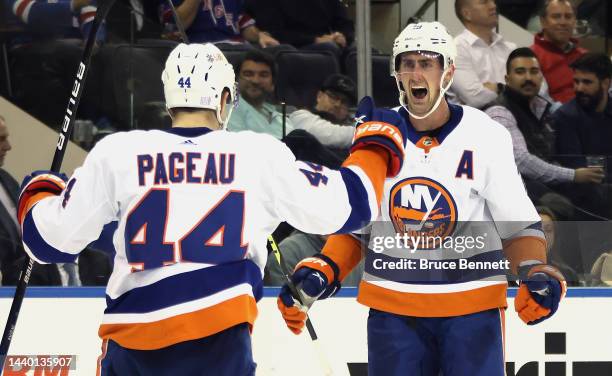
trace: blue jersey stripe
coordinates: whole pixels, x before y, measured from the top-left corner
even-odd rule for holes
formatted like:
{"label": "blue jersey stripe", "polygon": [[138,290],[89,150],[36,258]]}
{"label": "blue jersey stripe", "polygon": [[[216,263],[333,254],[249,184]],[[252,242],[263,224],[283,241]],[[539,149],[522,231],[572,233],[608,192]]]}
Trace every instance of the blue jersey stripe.
{"label": "blue jersey stripe", "polygon": [[[26,298],[47,298],[51,299],[72,298],[105,298],[105,287],[41,287],[33,286],[26,289]],[[569,287],[567,291],[566,297],[573,298],[612,298],[612,288],[602,287]],[[338,298],[356,298],[358,291],[358,287],[344,287],[333,297]],[[15,287],[0,287],[0,299],[13,299],[15,292]],[[270,298],[276,298],[280,292],[280,287],[265,287],[263,290],[263,297]],[[508,288],[508,297],[513,298],[516,296],[517,288]]]}
{"label": "blue jersey stripe", "polygon": [[188,302],[202,298],[241,284],[246,283],[251,285],[255,299],[259,300],[263,294],[263,286],[261,273],[259,267],[250,260],[243,260],[238,262],[223,264],[171,276],[149,285],[132,289],[116,299],[111,299],[107,295],[107,307],[104,313],[145,313]]}
{"label": "blue jersey stripe", "polygon": [[369,222],[371,218],[371,213],[368,199],[368,195],[363,183],[356,173],[348,168],[341,168],[340,171],[342,178],[346,186],[351,208],[351,212],[349,217],[345,223],[336,233],[345,233],[359,229]]}
{"label": "blue jersey stripe", "polygon": [[47,243],[40,234],[34,222],[32,215],[32,209],[26,215],[23,224],[23,241],[38,260],[49,263],[68,263],[75,262],[78,255],[63,252],[55,248]]}
{"label": "blue jersey stripe", "polygon": [[542,224],[541,220],[528,226],[526,229],[537,230],[539,231],[543,231]]}

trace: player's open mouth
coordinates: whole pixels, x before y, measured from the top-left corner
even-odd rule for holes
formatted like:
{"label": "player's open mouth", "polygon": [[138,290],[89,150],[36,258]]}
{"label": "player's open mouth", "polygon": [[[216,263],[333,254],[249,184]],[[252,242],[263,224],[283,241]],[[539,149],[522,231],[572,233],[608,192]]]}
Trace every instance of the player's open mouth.
{"label": "player's open mouth", "polygon": [[427,95],[428,91],[426,87],[425,87],[416,86],[411,88],[411,92],[412,96],[418,99],[423,99]]}

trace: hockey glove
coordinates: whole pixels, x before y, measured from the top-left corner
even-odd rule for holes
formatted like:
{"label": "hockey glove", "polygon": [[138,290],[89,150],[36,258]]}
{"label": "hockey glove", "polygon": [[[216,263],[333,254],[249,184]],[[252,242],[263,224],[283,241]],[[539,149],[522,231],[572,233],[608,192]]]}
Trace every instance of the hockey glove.
{"label": "hockey glove", "polygon": [[56,195],[60,195],[66,185],[67,177],[64,173],[60,174],[45,170],[38,170],[25,177],[21,185],[21,191],[18,202],[17,216],[20,224],[22,224],[25,217],[29,210],[37,203],[45,197]]}
{"label": "hockey glove", "polygon": [[[288,327],[293,333],[297,334],[301,333],[307,317],[306,313],[314,301],[332,296],[340,289],[340,283],[337,278],[339,273],[337,265],[331,259],[321,254],[317,254],[312,257],[306,258],[299,262],[296,266],[293,274],[290,279],[282,288],[277,301],[278,307]],[[300,296],[295,298],[288,283],[293,285]]]}
{"label": "hockey glove", "polygon": [[356,123],[356,128],[353,143],[351,147],[351,152],[368,145],[376,145],[381,147],[389,152],[391,162],[387,171],[387,177],[392,177],[397,175],[401,169],[404,158],[404,153],[407,137],[407,131],[408,127],[404,119],[395,111],[387,109],[376,108],[373,99],[367,95],[359,103],[355,117]]}
{"label": "hockey glove", "polygon": [[515,300],[515,309],[522,320],[529,325],[533,325],[545,320],[552,316],[558,308],[560,301],[565,295],[567,289],[565,280],[562,274],[554,266],[543,264],[519,268],[519,274],[521,277],[521,282]]}

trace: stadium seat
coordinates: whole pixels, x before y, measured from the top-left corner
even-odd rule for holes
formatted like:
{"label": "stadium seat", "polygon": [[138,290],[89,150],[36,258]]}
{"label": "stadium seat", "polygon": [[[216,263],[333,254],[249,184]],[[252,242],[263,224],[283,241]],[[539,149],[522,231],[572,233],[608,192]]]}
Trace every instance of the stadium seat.
{"label": "stadium seat", "polygon": [[303,51],[281,51],[276,56],[276,61],[278,69],[276,81],[276,87],[278,99],[296,107],[307,107],[313,104],[316,94],[326,77],[335,73],[339,73],[339,66],[334,56],[330,53],[326,51],[317,52]]}
{"label": "stadium seat", "polygon": [[[390,76],[389,65],[390,56],[381,54],[372,54],[372,94],[377,106],[384,107],[394,107],[399,106],[397,85],[394,78]],[[347,75],[357,82],[357,53],[354,51],[349,53],[345,61]]]}
{"label": "stadium seat", "polygon": [[233,49],[225,45],[221,45],[223,46],[220,46],[221,52],[222,51],[229,63],[231,63],[235,70],[236,65],[240,63],[244,56],[247,52],[245,49],[237,49],[239,48]]}
{"label": "stadium seat", "polygon": [[139,38],[136,44],[142,46],[166,47],[172,49],[177,46],[180,42],[172,40],[155,38]]}
{"label": "stadium seat", "polygon": [[[156,124],[141,124],[139,120],[145,113],[145,108],[151,109],[151,104],[164,104],[163,86],[161,80],[161,76],[167,57],[176,44],[171,42],[163,44],[137,44],[133,45],[125,44],[117,46],[112,54],[112,64],[107,73],[107,81],[112,86],[110,95],[114,99],[113,120],[118,123],[121,129],[128,129],[132,128],[141,129],[157,128]],[[135,122],[131,125],[131,116],[133,112]]]}

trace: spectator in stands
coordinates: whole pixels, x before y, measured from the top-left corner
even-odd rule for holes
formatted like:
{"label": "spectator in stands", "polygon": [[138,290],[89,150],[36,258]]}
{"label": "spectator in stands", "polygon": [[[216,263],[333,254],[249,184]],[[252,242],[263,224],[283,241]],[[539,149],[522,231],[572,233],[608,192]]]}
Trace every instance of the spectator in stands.
{"label": "spectator in stands", "polygon": [[557,239],[559,235],[556,230],[556,223],[557,219],[552,210],[544,206],[537,206],[536,209],[542,221],[542,227],[547,243],[547,248],[546,248],[548,263],[558,268],[564,276],[569,286],[578,286],[580,285],[578,276],[574,269],[561,260],[562,258],[559,252]]}
{"label": "spectator in stands", "polygon": [[591,271],[591,276],[592,280],[590,285],[595,286],[612,286],[612,251],[602,253],[593,265]]}
{"label": "spectator in stands", "polygon": [[281,43],[286,43],[300,49],[315,50],[325,50],[330,51],[339,58],[354,41],[354,28],[353,21],[348,17],[346,7],[340,0],[314,0],[308,1],[288,0],[284,1],[268,0],[250,0],[249,6],[262,29],[267,31]]}
{"label": "spectator in stands", "polygon": [[[16,216],[16,205],[19,193],[19,185],[9,173],[2,168],[7,154],[12,148],[9,139],[9,132],[4,117],[0,114],[0,285],[15,285],[19,279],[19,275],[23,267],[25,253],[22,243],[20,230]],[[108,256],[97,250],[88,248],[79,255],[78,263],[46,264],[34,264],[30,279],[30,285],[47,286],[52,285],[63,286],[96,285],[106,285],[112,269]]]}
{"label": "spectator in stands", "polygon": [[[612,75],[612,63],[607,55],[596,53],[587,53],[572,63],[574,86],[576,93],[576,97],[561,107],[554,115],[554,122],[557,133],[557,149],[560,154],[569,155],[589,155],[612,156],[612,100],[609,92]],[[584,158],[566,158],[567,164],[571,166],[584,165]]]}
{"label": "spectator in stands", "polygon": [[542,31],[534,36],[534,44],[530,47],[535,53],[540,63],[541,69],[549,85],[549,93],[554,100],[566,103],[574,97],[573,74],[570,64],[588,51],[578,46],[578,41],[572,37],[576,21],[575,12],[569,0],[546,0],[540,12],[540,20],[542,27]]}
{"label": "spectator in stands", "polygon": [[480,108],[495,99],[499,92],[499,85],[504,79],[504,65],[511,51],[516,48],[515,44],[505,40],[502,36],[494,31],[498,21],[498,15],[495,0],[455,0],[455,13],[465,28],[455,39],[457,47],[456,72],[451,89],[451,97],[461,103]]}
{"label": "spectator in stands", "polygon": [[[243,0],[172,0],[176,8],[177,14],[185,29],[191,43],[202,43],[209,42],[217,44],[223,44],[227,43],[242,46],[247,50],[251,47],[244,42],[250,42],[263,48],[276,46],[280,43],[267,32],[262,31],[256,26],[254,18],[245,12],[245,5]],[[165,0],[160,0],[160,5],[162,22],[166,24],[174,24],[172,11]]]}
{"label": "spectator in stands", "polygon": [[[298,262],[307,257],[312,256],[320,252],[328,236],[324,235],[319,235],[307,234],[296,230],[289,236],[279,243],[279,249],[285,270],[292,271]],[[277,258],[271,255],[268,258],[265,270],[264,284],[270,286],[282,286],[286,281],[285,274],[278,263]],[[364,268],[364,261],[362,260],[342,282],[342,286],[349,287],[355,287],[359,285]]]}
{"label": "spectator in stands", "polygon": [[[20,36],[20,38],[31,37],[35,36],[39,37],[43,35],[48,38],[87,38],[89,31],[97,9],[94,0],[64,0],[48,1],[16,0],[3,0],[7,8],[12,10],[12,19],[8,19],[10,23],[19,22],[25,26],[28,34]],[[104,32],[98,34],[99,39],[104,39]]]}
{"label": "spectator in stands", "polygon": [[[16,217],[16,203],[19,192],[19,185],[11,175],[3,169],[0,168],[0,285],[5,285],[11,283],[7,279],[13,273],[7,269],[11,267],[17,257],[17,249],[21,242],[19,226]],[[9,134],[5,123],[5,119],[0,115],[0,167],[4,164],[5,157],[11,149],[11,145],[8,139]]]}
{"label": "spectator in stands", "polygon": [[552,163],[552,157],[556,154],[553,128],[550,123],[549,109],[551,105],[538,95],[542,81],[542,75],[538,61],[533,51],[528,48],[518,48],[510,53],[506,65],[506,85],[496,100],[488,105],[485,111],[490,117],[505,126],[511,134],[516,163],[520,173],[526,178],[526,184],[532,199],[537,198],[545,192],[533,193],[540,184],[553,185],[566,182],[589,183],[600,183],[603,177],[601,169],[593,168],[579,168],[575,170],[559,166]]}
{"label": "spectator in stands", "polygon": [[298,159],[323,165],[335,169],[339,168],[348,154],[348,149],[354,133],[354,127],[350,123],[349,106],[354,105],[356,101],[355,83],[348,77],[340,74],[333,74],[325,79],[320,89],[317,93],[313,110],[301,109],[292,113],[290,118],[295,129],[286,136],[283,140]]}
{"label": "spectator in stands", "polygon": [[228,130],[233,131],[251,130],[260,133],[267,133],[281,140],[293,128],[290,118],[285,120],[285,134],[283,134],[283,117],[272,102],[275,89],[275,66],[273,57],[261,51],[253,50],[248,52],[240,63],[235,67],[240,91],[240,100],[237,107],[233,112],[228,125]]}
{"label": "spectator in stands", "polygon": [[303,129],[315,137],[321,144],[332,148],[345,149],[350,146],[354,132],[351,122],[352,118],[349,115],[349,107],[355,105],[356,101],[356,89],[355,84],[349,77],[339,74],[334,74],[326,78],[316,96],[316,101],[312,109],[301,109],[292,113],[290,117],[293,125],[296,129]]}
{"label": "spectator in stands", "polygon": [[[13,285],[17,283],[24,259],[25,251],[23,251],[20,230],[16,216],[16,205],[19,192],[19,185],[8,172],[0,168],[0,267],[2,278],[0,285]],[[65,269],[71,271],[75,270],[76,264],[41,265],[36,264],[32,271],[30,285],[62,285],[61,273]],[[9,132],[4,119],[0,114],[0,167],[4,165],[6,155],[12,149],[9,139]]]}
{"label": "spectator in stands", "polygon": [[[48,125],[59,127],[65,111],[74,82],[74,76],[82,54],[83,42],[88,36],[97,8],[94,0],[68,0],[46,1],[16,0],[2,0],[13,15],[8,22],[25,30],[11,39],[11,69],[15,103]],[[84,118],[96,119],[104,114],[100,107],[99,88],[101,68],[103,64],[97,58],[92,60],[92,65],[89,71],[87,83],[79,109],[79,115]],[[107,35],[103,24],[97,34],[98,45],[102,43]]]}

